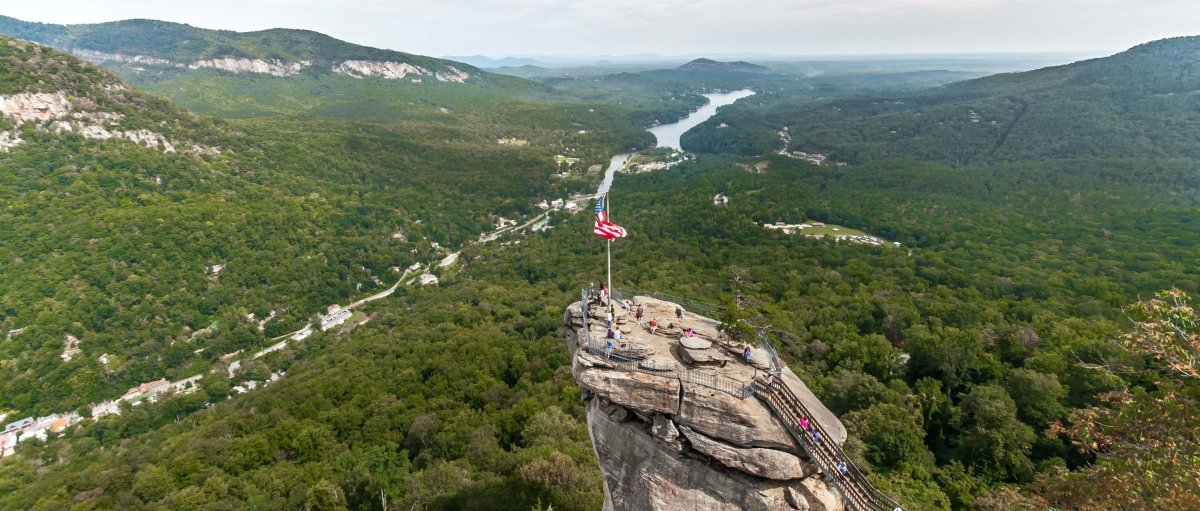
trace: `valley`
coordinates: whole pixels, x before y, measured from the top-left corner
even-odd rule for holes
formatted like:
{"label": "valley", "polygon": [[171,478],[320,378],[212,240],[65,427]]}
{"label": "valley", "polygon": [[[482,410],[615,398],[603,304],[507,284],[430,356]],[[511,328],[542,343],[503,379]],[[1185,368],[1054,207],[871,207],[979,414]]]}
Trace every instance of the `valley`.
{"label": "valley", "polygon": [[[613,283],[622,294],[704,309],[702,336],[771,353],[788,367],[789,388],[804,388],[846,433],[836,451],[803,442],[781,457],[752,439],[733,446],[725,422],[665,408],[652,411],[689,428],[655,449],[711,471],[763,455],[788,460],[789,476],[742,463],[782,510],[801,505],[772,480],[837,483],[829,456],[855,466],[852,489],[909,510],[1111,509],[1142,499],[1155,509],[1190,509],[1194,464],[1161,462],[1194,455],[1197,388],[1188,348],[1170,333],[1195,331],[1189,296],[1200,294],[1200,198],[1193,146],[1197,38],[1157,40],[1105,57],[1039,69],[1002,69],[995,59],[772,61],[696,58],[613,71],[613,64],[528,71],[526,79],[450,60],[361,46],[305,30],[224,31],[150,20],[54,26],[0,17],[0,68],[0,332],[0,423],[0,509],[594,509],[613,496],[611,485],[639,484],[608,473],[609,450],[599,449],[595,428],[663,435],[662,420],[636,402],[623,414],[601,402],[621,397],[582,385],[563,337],[582,287],[605,280],[606,245],[591,234],[593,200],[603,195],[629,236],[611,243]],[[869,499],[829,490],[810,500],[863,506]],[[677,340],[649,333],[656,349],[672,356]],[[760,367],[733,361],[740,378],[760,378]],[[777,408],[787,395],[763,395]]]}

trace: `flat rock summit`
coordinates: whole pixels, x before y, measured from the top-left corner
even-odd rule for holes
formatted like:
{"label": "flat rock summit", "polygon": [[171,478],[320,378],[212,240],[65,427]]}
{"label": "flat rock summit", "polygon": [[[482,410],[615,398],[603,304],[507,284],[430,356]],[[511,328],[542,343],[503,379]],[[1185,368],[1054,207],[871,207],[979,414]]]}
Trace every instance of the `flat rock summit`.
{"label": "flat rock summit", "polygon": [[[831,511],[847,509],[842,495],[827,484],[820,469],[770,408],[754,396],[755,386],[776,379],[798,397],[829,437],[820,441],[841,444],[847,439],[845,427],[788,368],[772,368],[772,359],[765,349],[754,349],[747,364],[743,357],[743,345],[731,343],[720,331],[718,321],[689,312],[676,317],[677,304],[645,296],[616,302],[612,330],[621,332],[621,339],[608,339],[607,308],[594,300],[576,302],[567,308],[565,318],[574,378],[583,389],[590,435],[603,473],[606,510],[740,509],[818,510]],[[640,324],[633,313],[639,305],[644,313]],[[683,335],[690,328],[695,336]]]}

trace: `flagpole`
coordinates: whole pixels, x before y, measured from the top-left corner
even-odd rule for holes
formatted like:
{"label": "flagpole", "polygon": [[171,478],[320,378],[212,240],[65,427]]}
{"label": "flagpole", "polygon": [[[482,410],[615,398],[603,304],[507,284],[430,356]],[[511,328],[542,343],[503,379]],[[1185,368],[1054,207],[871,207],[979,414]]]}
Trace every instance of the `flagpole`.
{"label": "flagpole", "polygon": [[[607,245],[607,274],[610,303],[610,307],[612,303],[613,290],[611,279],[612,272],[611,271],[611,239],[609,239]],[[611,218],[610,214],[611,212],[610,206],[611,200],[605,200],[606,218]]]}
{"label": "flagpole", "polygon": [[611,240],[608,240],[607,246],[608,245],[607,249],[608,257],[607,255],[608,265],[608,285],[610,301],[611,306],[613,293],[611,279]]}

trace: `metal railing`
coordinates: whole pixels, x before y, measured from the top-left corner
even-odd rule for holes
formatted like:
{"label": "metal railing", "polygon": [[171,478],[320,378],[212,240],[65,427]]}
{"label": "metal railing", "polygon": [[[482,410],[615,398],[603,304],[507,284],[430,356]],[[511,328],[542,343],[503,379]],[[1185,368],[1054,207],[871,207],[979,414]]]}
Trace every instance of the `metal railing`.
{"label": "metal railing", "polygon": [[613,288],[612,293],[614,299],[619,300],[631,299],[635,296],[645,296],[668,302],[674,303],[680,306],[687,312],[691,312],[711,318],[715,318],[720,314],[720,309],[714,305],[684,298],[661,293],[627,289]]}
{"label": "metal railing", "polygon": [[766,350],[769,355],[771,370],[776,376],[780,376],[782,369],[782,363],[773,345],[765,334],[760,330],[756,332],[760,347]]}
{"label": "metal railing", "polygon": [[[641,359],[627,355],[615,345],[609,350],[607,339],[602,341],[595,338],[591,333],[589,319],[589,302],[593,296],[591,288],[584,288],[581,293],[581,314],[585,339],[583,347],[586,351],[603,359],[617,369],[628,371],[634,371],[667,378],[671,378],[723,392],[742,400],[752,397],[755,391],[755,378],[743,381],[719,374],[711,370],[703,370],[681,369],[677,367],[665,368],[646,367]],[[614,292],[614,298],[622,300]]]}

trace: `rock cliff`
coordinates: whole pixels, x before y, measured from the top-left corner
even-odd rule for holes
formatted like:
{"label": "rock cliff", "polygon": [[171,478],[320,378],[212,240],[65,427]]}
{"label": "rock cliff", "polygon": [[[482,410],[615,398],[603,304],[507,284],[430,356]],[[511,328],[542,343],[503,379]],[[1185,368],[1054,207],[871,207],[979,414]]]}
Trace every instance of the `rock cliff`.
{"label": "rock cliff", "polygon": [[[253,59],[227,56],[198,60],[189,63],[172,61],[147,55],[131,55],[82,49],[70,49],[71,53],[85,60],[98,64],[119,64],[131,66],[162,66],[191,70],[212,69],[237,74],[261,74],[284,78],[297,75],[314,64],[313,60],[286,61],[275,59]],[[370,77],[395,80],[410,78],[413,83],[422,83],[422,78],[429,78],[441,82],[465,84],[472,76],[452,65],[436,70],[404,62],[390,61],[343,60],[336,61],[327,69],[331,72],[356,78],[366,78]]]}
{"label": "rock cliff", "polygon": [[295,75],[313,63],[309,61],[287,62],[275,59],[267,60],[226,57],[220,58],[201,60],[192,63],[187,66],[191,70],[204,69],[216,69],[234,73],[249,73],[266,74],[277,77],[285,77]]}
{"label": "rock cliff", "polygon": [[[403,79],[409,76],[420,77],[431,77],[441,82],[464,83],[470,75],[452,66],[448,66],[440,72],[435,72],[425,68],[408,63],[387,61],[383,62],[355,60],[345,60],[331,67],[333,72],[357,78],[370,77],[377,77],[387,79]],[[414,82],[420,82],[418,77]]]}
{"label": "rock cliff", "polygon": [[[177,146],[188,147],[187,154],[220,154],[220,149],[213,147],[205,147],[195,144],[182,145],[178,142],[173,142],[163,135],[146,129],[119,129],[124,117],[119,113],[77,109],[65,92],[51,93],[22,93],[0,96],[0,118],[9,120],[17,129],[26,124],[36,125],[36,129],[58,133],[75,132],[84,138],[98,140],[123,139],[168,153],[176,153]],[[4,152],[23,143],[18,130],[0,132],[0,152]]]}
{"label": "rock cliff", "polygon": [[[605,320],[591,320],[593,343],[589,351],[580,302],[566,310],[567,338],[573,361],[573,373],[587,403],[588,427],[604,479],[606,510],[647,510],[742,509],[840,511],[846,507],[839,494],[825,483],[819,471],[781,422],[759,400],[745,392],[747,384],[762,374],[758,355],[748,364],[742,363],[740,352],[735,358],[719,354],[730,347],[722,342],[716,321],[689,313],[680,321],[674,317],[675,304],[644,297],[634,298],[646,310],[646,319],[657,318],[664,328],[651,332],[623,312],[614,317],[613,328],[624,335],[611,348],[598,346],[606,334]],[[839,444],[845,440],[845,428],[813,397],[814,420],[820,422]],[[693,327],[699,340],[689,339],[688,347],[661,332]],[[801,380],[789,374],[780,382],[803,387]],[[605,354],[637,353],[636,362]],[[699,365],[696,358],[717,363]],[[605,315],[596,307],[591,317]],[[806,387],[796,394],[812,395]]]}

